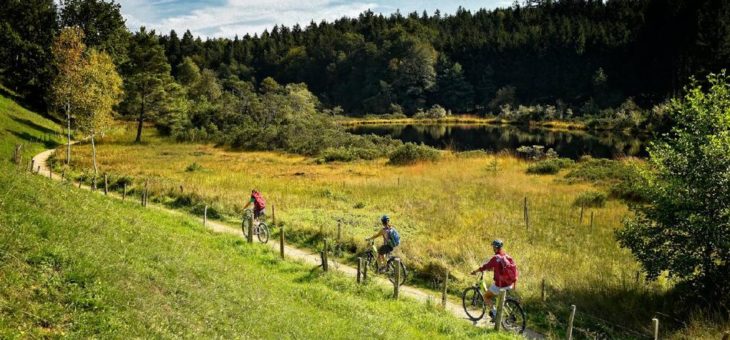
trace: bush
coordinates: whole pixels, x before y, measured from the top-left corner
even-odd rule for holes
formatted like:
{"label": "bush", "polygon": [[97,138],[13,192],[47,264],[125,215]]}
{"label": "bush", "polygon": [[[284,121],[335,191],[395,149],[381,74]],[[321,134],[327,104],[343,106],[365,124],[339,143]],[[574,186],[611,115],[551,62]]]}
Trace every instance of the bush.
{"label": "bush", "polygon": [[419,145],[412,143],[406,143],[396,149],[389,155],[389,164],[396,165],[404,165],[413,164],[422,161],[436,161],[440,156],[439,151],[431,147],[423,145],[424,144]]}
{"label": "bush", "polygon": [[485,157],[489,155],[486,151],[482,149],[477,149],[479,150],[474,150],[459,152],[454,155],[459,158],[474,158]]}
{"label": "bush", "polygon": [[526,173],[533,174],[554,174],[558,173],[561,169],[569,167],[574,164],[574,160],[563,158],[556,158],[552,159],[548,159],[540,161],[529,166]]}
{"label": "bush", "polygon": [[371,160],[377,158],[381,154],[378,150],[371,148],[345,147],[339,147],[337,148],[327,148],[322,153],[322,160],[325,162],[336,162],[334,161],[348,162],[360,159]]}
{"label": "bush", "polygon": [[580,194],[575,200],[573,204],[574,206],[595,207],[603,207],[607,199],[607,194],[600,192],[591,191],[585,192]]}
{"label": "bush", "polygon": [[203,167],[196,162],[194,162],[186,167],[185,171],[188,172],[192,172],[199,171],[203,169]]}

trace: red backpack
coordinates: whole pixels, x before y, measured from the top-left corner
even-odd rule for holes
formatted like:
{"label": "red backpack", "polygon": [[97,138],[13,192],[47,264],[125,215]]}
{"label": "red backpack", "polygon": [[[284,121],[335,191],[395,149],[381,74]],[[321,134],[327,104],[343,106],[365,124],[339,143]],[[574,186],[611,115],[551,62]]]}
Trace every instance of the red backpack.
{"label": "red backpack", "polygon": [[515,263],[514,259],[509,256],[510,255],[504,254],[506,255],[497,255],[497,262],[501,265],[501,269],[498,274],[495,284],[500,287],[505,287],[510,286],[516,283],[519,276],[519,272]]}
{"label": "red backpack", "polygon": [[265,201],[264,199],[259,192],[255,192],[251,194],[254,199],[254,206],[257,210],[261,210],[265,208]]}

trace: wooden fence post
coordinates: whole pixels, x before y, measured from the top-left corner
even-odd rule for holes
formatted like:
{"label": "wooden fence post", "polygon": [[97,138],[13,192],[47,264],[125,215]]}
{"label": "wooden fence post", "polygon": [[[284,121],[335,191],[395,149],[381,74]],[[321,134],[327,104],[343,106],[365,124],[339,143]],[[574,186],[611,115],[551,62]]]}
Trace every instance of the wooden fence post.
{"label": "wooden fence post", "polygon": [[272,202],[272,226],[275,226],[276,224],[275,207],[275,206]]}
{"label": "wooden fence post", "polygon": [[576,307],[575,305],[571,305],[571,313],[569,319],[567,333],[567,338],[568,340],[572,340],[573,338],[572,334],[573,330],[573,327],[574,319],[576,311]]}
{"label": "wooden fence post", "polygon": [[34,166],[34,164],[35,160],[33,159],[30,160],[30,165],[29,163],[30,167],[29,170],[32,174]]}
{"label": "wooden fence post", "polygon": [[365,261],[364,266],[362,273],[362,281],[364,284],[367,280],[368,276],[368,272],[370,265],[370,261]]}
{"label": "wooden fence post", "polygon": [[53,179],[53,176],[52,169],[53,168],[49,167],[49,179]]}
{"label": "wooden fence post", "polygon": [[337,244],[339,244],[341,240],[341,219],[338,219],[337,226]]}
{"label": "wooden fence post", "polygon": [[444,276],[443,284],[442,289],[442,296],[441,303],[443,308],[446,308],[447,300],[447,292],[449,275],[449,271],[447,270]]}
{"label": "wooden fence post", "polygon": [[38,166],[36,168],[36,173],[39,174],[40,174],[40,168],[42,167]]}
{"label": "wooden fence post", "polygon": [[78,188],[80,189],[82,187],[83,179],[83,175],[80,179],[79,177],[79,184]]}
{"label": "wooden fence post", "polygon": [[494,323],[494,327],[495,331],[499,331],[501,328],[501,321],[502,319],[504,306],[506,298],[506,290],[500,290],[500,292],[497,299],[497,309],[495,318]]}
{"label": "wooden fence post", "polygon": [[[659,322],[658,318],[654,318],[652,319],[653,329],[653,338],[654,340],[658,340],[659,338]],[[727,337],[727,332],[726,335],[725,337]]]}
{"label": "wooden fence post", "polygon": [[148,180],[145,180],[145,183],[143,193],[143,206],[145,207],[147,206],[148,194]]}
{"label": "wooden fence post", "polygon": [[546,285],[545,278],[542,279],[541,290],[541,299],[544,303],[546,300]]}
{"label": "wooden fence post", "polygon": [[65,174],[66,170],[65,168],[62,170],[61,179],[62,182],[65,181]]}
{"label": "wooden fence post", "polygon": [[208,205],[205,205],[204,210],[204,216],[203,225],[206,226],[207,226],[207,217]]}
{"label": "wooden fence post", "polygon": [[582,225],[582,223],[584,212],[584,205],[582,202],[580,209],[579,225]]}
{"label": "wooden fence post", "polygon": [[285,257],[285,225],[282,225],[280,228],[280,255],[283,260]]}
{"label": "wooden fence post", "polygon": [[327,243],[327,239],[324,239],[323,241],[323,245],[324,245],[321,257],[322,259],[322,266],[324,271],[327,272],[328,270],[328,254]]}
{"label": "wooden fence post", "polygon": [[104,194],[107,195],[108,195],[108,174],[105,173],[104,176]]}
{"label": "wooden fence post", "polygon": [[399,258],[395,258],[395,272],[394,293],[394,299],[398,300],[399,296],[399,292],[401,277],[401,263]]}
{"label": "wooden fence post", "polygon": [[180,189],[180,193],[182,194],[184,193],[184,189],[182,183],[179,187]]}
{"label": "wooden fence post", "polygon": [[[254,219],[253,214],[251,214],[247,230],[247,242],[249,243],[253,243],[253,227]],[[246,218],[245,216],[244,219]]]}
{"label": "wooden fence post", "polygon": [[96,191],[97,187],[97,179],[95,174],[92,181],[93,187],[93,191]]}
{"label": "wooden fence post", "polygon": [[362,257],[358,257],[357,268],[356,282],[359,284],[362,282],[361,275],[361,273],[363,261]]}
{"label": "wooden fence post", "polygon": [[21,163],[21,151],[22,145],[20,144],[16,144],[13,157],[13,160],[16,165],[20,165]]}
{"label": "wooden fence post", "polygon": [[126,199],[127,191],[127,185],[126,181],[123,185],[123,193],[122,200],[124,201]]}
{"label": "wooden fence post", "polygon": [[527,229],[529,229],[529,216],[528,199],[526,196],[524,199],[524,217],[526,228]]}

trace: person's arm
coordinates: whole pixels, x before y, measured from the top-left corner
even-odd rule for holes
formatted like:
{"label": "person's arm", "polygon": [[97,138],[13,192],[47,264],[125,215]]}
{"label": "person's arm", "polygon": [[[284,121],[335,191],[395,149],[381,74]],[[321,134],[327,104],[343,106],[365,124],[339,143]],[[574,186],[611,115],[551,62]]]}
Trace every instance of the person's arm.
{"label": "person's arm", "polygon": [[377,233],[372,236],[368,238],[367,239],[367,240],[371,240],[383,235],[383,231],[382,229],[377,232]]}
{"label": "person's arm", "polygon": [[248,202],[247,202],[243,208],[244,209],[248,208],[250,204],[254,201],[251,197]]}
{"label": "person's arm", "polygon": [[470,273],[473,275],[477,273],[478,272],[483,272],[486,270],[492,270],[496,265],[496,257],[493,256],[489,261],[485,263],[477,269]]}

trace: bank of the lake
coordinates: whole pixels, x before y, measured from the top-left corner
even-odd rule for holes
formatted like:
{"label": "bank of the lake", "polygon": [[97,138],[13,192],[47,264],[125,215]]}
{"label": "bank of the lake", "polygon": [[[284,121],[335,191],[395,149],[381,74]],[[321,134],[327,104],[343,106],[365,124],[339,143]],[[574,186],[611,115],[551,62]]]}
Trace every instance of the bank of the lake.
{"label": "bank of the lake", "polygon": [[645,157],[649,136],[632,134],[623,132],[556,129],[548,129],[539,127],[512,125],[452,123],[448,124],[433,123],[431,124],[390,124],[386,125],[370,124],[348,126],[348,131],[355,134],[387,136],[401,141],[427,145],[439,149],[458,151],[483,150],[493,153],[505,152],[515,153],[519,147],[538,145],[544,146],[546,150],[552,148],[560,156],[576,160],[583,156],[616,159],[628,156],[635,157]]}
{"label": "bank of the lake", "polygon": [[520,122],[494,117],[481,117],[469,115],[453,115],[440,118],[379,118],[375,117],[357,118],[342,117],[338,119],[338,123],[347,127],[351,127],[373,125],[447,125],[451,124],[466,125],[492,125],[496,126],[511,125],[524,125],[543,128],[561,130],[588,130],[586,123],[560,120],[538,121]]}

